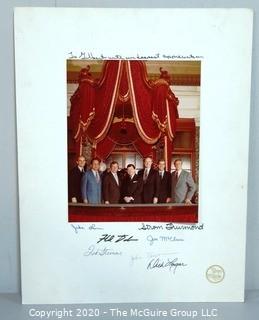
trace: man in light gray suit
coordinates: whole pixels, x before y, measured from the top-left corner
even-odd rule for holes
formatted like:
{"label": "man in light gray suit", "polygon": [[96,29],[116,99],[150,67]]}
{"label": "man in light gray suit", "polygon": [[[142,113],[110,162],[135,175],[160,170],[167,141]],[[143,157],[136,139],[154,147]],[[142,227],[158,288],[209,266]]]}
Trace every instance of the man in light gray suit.
{"label": "man in light gray suit", "polygon": [[187,171],[182,169],[182,160],[177,158],[174,162],[175,169],[176,169],[172,174],[172,202],[177,203],[181,203],[192,204],[191,200],[196,190],[196,184],[195,184],[191,174]]}
{"label": "man in light gray suit", "polygon": [[101,203],[101,176],[99,171],[100,167],[100,163],[99,159],[95,158],[91,160],[91,169],[85,172],[85,173],[82,178],[81,182],[81,186],[82,198],[84,203],[95,204]]}

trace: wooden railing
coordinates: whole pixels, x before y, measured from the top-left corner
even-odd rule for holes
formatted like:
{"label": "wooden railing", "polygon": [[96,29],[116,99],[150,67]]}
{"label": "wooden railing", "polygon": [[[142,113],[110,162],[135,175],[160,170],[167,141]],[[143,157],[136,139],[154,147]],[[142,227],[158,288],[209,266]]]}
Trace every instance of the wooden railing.
{"label": "wooden railing", "polygon": [[198,222],[198,205],[194,204],[190,205],[169,203],[171,204],[109,204],[111,205],[101,204],[96,205],[92,204],[75,203],[69,203],[69,222],[114,222],[118,221],[133,222],[165,222],[194,223]]}

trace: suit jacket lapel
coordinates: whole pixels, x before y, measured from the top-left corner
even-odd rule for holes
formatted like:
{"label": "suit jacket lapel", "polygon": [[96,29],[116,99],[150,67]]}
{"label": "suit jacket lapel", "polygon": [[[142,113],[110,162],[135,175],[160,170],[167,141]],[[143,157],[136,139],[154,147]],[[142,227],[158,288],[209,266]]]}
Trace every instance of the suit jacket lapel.
{"label": "suit jacket lapel", "polygon": [[113,174],[111,173],[110,173],[113,179],[115,184],[117,185],[115,186],[120,186],[120,182],[118,174],[117,173],[118,181],[118,185],[117,182]]}
{"label": "suit jacket lapel", "polygon": [[147,182],[150,178],[153,172],[151,168],[150,169],[146,180]]}
{"label": "suit jacket lapel", "polygon": [[163,176],[161,180],[164,181],[166,178],[166,171],[164,171]]}
{"label": "suit jacket lapel", "polygon": [[94,180],[97,185],[101,182],[101,177],[99,172],[98,171],[99,178],[99,182],[97,182],[96,177],[93,172],[94,171],[90,170],[91,176],[92,174],[92,179]]}
{"label": "suit jacket lapel", "polygon": [[172,175],[173,175],[173,179],[175,186],[177,185],[182,176],[182,171],[181,173],[178,177],[177,179],[176,176],[176,171],[174,171]]}
{"label": "suit jacket lapel", "polygon": [[129,175],[129,180],[132,185],[134,185],[134,183],[132,182],[136,181],[137,175],[135,174],[131,180],[130,176]]}
{"label": "suit jacket lapel", "polygon": [[184,174],[183,169],[178,177],[176,185],[178,184],[181,179],[182,179]]}
{"label": "suit jacket lapel", "polygon": [[89,173],[91,176],[91,178],[96,180],[94,175],[91,169]]}

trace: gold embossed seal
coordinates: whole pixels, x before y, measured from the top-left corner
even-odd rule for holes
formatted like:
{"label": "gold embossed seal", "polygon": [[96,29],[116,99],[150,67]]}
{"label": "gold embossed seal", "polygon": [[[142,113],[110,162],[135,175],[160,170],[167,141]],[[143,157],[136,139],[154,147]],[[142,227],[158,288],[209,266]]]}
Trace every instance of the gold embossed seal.
{"label": "gold embossed seal", "polygon": [[223,268],[219,265],[212,265],[207,269],[206,274],[207,280],[212,283],[217,283],[222,282],[225,276],[225,272]]}

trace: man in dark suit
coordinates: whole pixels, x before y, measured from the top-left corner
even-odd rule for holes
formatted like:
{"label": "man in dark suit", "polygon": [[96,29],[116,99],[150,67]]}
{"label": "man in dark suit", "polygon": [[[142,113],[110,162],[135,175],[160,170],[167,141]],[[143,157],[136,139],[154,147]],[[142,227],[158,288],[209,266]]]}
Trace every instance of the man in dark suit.
{"label": "man in dark suit", "polygon": [[118,173],[118,162],[114,161],[110,163],[110,172],[106,173],[106,174],[103,181],[103,199],[105,204],[115,204],[120,202],[121,196],[120,190],[121,188],[121,179],[119,174]]}
{"label": "man in dark suit", "polygon": [[172,174],[172,202],[177,203],[179,203],[192,204],[191,200],[196,190],[196,184],[195,184],[193,179],[191,173],[187,171],[182,169],[182,160],[177,158],[174,162],[175,169],[176,169]]}
{"label": "man in dark suit", "polygon": [[78,164],[69,172],[68,179],[68,188],[69,198],[69,202],[77,203],[78,202],[83,202],[81,194],[81,180],[83,175],[85,171],[85,168],[86,160],[84,156],[79,156],[76,162]]}
{"label": "man in dark suit", "polygon": [[158,171],[152,168],[152,164],[153,162],[152,158],[148,157],[144,159],[144,169],[141,169],[138,174],[143,180],[143,184],[142,201],[144,203],[152,203],[156,204],[158,202],[159,188],[159,178]]}
{"label": "man in dark suit", "polygon": [[141,198],[143,187],[143,181],[141,177],[136,174],[135,166],[133,164],[129,164],[127,167],[127,173],[125,177],[124,178],[122,185],[122,202],[127,203],[141,203]]}
{"label": "man in dark suit", "polygon": [[171,173],[165,170],[165,160],[159,160],[158,165],[159,180],[160,182],[158,198],[158,203],[167,203],[171,202]]}

